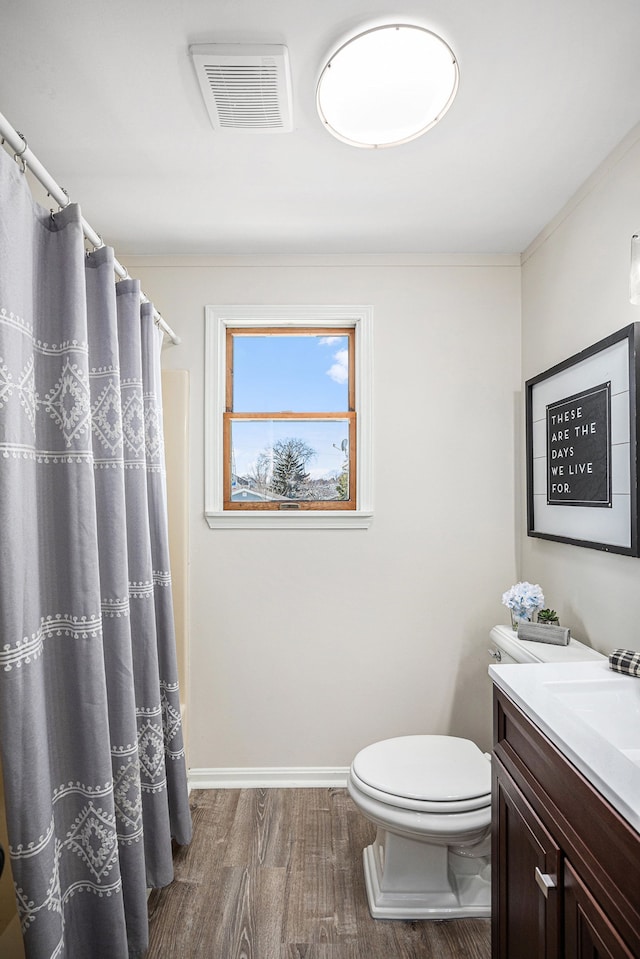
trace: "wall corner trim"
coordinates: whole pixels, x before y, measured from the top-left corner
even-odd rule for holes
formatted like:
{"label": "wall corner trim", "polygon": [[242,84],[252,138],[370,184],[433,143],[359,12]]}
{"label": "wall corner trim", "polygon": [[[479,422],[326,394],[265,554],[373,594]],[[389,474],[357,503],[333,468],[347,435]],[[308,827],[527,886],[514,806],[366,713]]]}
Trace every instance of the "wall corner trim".
{"label": "wall corner trim", "polygon": [[551,220],[540,231],[533,239],[521,254],[521,267],[532,256],[590,194],[596,190],[600,183],[608,177],[613,169],[619,164],[640,139],[640,122],[633,127],[578,188]]}

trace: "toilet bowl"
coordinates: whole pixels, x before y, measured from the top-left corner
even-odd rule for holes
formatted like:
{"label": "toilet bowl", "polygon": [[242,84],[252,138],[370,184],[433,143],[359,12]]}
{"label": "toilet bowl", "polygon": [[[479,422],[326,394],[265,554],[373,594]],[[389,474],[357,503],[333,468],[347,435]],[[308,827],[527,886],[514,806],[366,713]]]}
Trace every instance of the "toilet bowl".
{"label": "toilet bowl", "polygon": [[[364,873],[369,909],[375,919],[442,919],[490,916],[490,866],[491,776],[490,757],[469,740],[450,736],[417,735],[393,738],[367,746],[356,755],[349,770],[348,791],[361,813],[377,827],[375,841],[363,851]],[[515,663],[594,659],[602,656],[574,640],[565,647],[519,640],[509,627],[497,626],[491,632],[493,648],[488,651],[494,660]]]}
{"label": "toilet bowl", "polygon": [[370,911],[374,918],[435,919],[488,916],[490,912],[490,868],[491,782],[490,761],[472,741],[446,736],[417,735],[389,739],[366,747],[353,759],[348,778],[348,790],[356,806],[377,828],[376,839],[364,851],[364,874]]}

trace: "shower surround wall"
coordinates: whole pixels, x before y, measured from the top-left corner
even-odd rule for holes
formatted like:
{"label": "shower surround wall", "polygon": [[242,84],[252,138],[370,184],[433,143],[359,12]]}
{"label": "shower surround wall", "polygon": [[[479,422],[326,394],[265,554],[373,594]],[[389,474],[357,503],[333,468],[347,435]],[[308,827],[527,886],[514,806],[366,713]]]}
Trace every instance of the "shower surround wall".
{"label": "shower surround wall", "polygon": [[[189,435],[189,373],[185,370],[163,370],[162,377],[163,412],[168,510],[168,528],[177,659],[183,734],[186,743],[188,739],[188,727],[187,694],[189,686]],[[189,761],[188,748],[186,744],[187,765]]]}
{"label": "shower surround wall", "polygon": [[24,959],[24,951],[19,919],[16,904],[12,874],[8,851],[9,847],[5,814],[3,772],[0,764],[0,841],[5,853],[5,861],[4,870],[0,879],[0,958],[5,959]]}
{"label": "shower surround wall", "polygon": [[[190,637],[189,756],[192,770],[345,767],[361,746],[384,737],[418,732],[451,733],[474,738],[484,749],[490,745],[490,693],[486,670],[486,637],[492,624],[505,620],[499,597],[515,581],[514,486],[517,393],[520,388],[520,257],[320,257],[275,257],[129,257],[126,262],[182,336],[182,345],[163,349],[164,368],[190,371]],[[203,516],[204,305],[241,304],[371,304],[374,316],[374,521],[370,530],[210,530]]]}

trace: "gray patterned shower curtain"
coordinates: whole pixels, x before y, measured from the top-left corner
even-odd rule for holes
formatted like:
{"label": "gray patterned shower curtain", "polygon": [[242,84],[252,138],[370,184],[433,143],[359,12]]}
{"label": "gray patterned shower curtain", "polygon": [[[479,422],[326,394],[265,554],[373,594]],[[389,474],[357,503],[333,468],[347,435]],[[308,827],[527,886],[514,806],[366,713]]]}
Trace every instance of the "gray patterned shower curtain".
{"label": "gray patterned shower curtain", "polygon": [[85,257],[80,211],[74,204],[53,216],[34,202],[20,167],[0,148],[0,749],[4,772],[11,864],[28,959],[122,959],[144,955],[148,940],[146,888],[167,885],[172,879],[172,837],[184,845],[191,837],[174,640],[168,551],[160,378],[160,332],[155,328],[151,304],[141,305],[137,281],[114,282],[113,251],[105,247]]}

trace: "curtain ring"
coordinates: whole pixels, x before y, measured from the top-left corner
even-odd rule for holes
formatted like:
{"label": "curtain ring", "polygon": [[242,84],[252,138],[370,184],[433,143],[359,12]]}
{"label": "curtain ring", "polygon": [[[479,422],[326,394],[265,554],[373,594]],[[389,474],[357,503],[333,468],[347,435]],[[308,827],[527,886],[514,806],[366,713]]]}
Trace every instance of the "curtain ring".
{"label": "curtain ring", "polygon": [[[66,202],[64,206],[58,201],[58,210],[55,212],[60,212],[67,207],[70,203],[70,197],[68,191],[63,187],[59,188],[66,197]],[[55,215],[53,209],[50,209],[52,219]],[[47,197],[52,198],[51,193],[47,192]]]}
{"label": "curtain ring", "polygon": [[25,160],[24,155],[28,147],[27,141],[23,134],[18,131],[16,131],[23,142],[24,146],[22,150],[14,153],[14,160],[20,163],[22,174],[26,173],[27,165]]}

